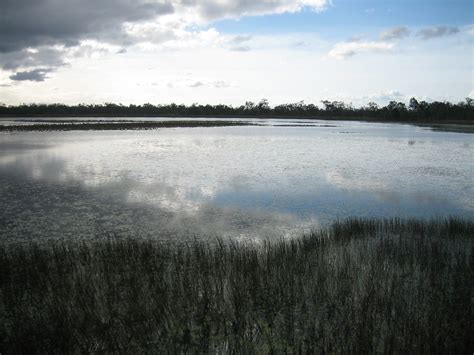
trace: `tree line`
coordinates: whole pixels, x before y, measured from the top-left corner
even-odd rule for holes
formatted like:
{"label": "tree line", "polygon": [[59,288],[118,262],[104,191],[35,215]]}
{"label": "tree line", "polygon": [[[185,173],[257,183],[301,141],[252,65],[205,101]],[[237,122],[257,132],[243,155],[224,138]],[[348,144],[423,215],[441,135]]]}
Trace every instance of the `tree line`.
{"label": "tree line", "polygon": [[406,121],[474,121],[474,100],[470,98],[456,104],[436,101],[432,102],[419,101],[415,98],[411,98],[408,105],[402,102],[391,101],[385,106],[380,106],[373,102],[361,107],[356,108],[341,101],[333,101],[325,100],[321,101],[322,107],[312,104],[307,104],[303,101],[278,105],[271,107],[267,99],[263,99],[257,103],[249,101],[239,106],[234,106],[221,104],[215,105],[194,104],[190,105],[178,104],[159,104],[155,105],[148,103],[141,105],[125,105],[112,103],[67,105],[63,104],[23,104],[15,106],[0,105],[0,116],[8,116],[17,117],[21,116],[34,117],[52,116],[59,117],[83,116],[126,117],[175,117],[179,116],[192,117],[292,117],[342,119],[362,119]]}

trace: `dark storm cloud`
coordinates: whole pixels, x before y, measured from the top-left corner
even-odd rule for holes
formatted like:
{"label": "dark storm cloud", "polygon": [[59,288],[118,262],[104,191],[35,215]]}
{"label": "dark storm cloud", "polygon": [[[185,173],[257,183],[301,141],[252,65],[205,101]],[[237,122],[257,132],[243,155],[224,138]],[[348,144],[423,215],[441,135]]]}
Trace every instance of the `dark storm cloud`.
{"label": "dark storm cloud", "polygon": [[197,14],[200,19],[205,21],[226,18],[235,18],[246,15],[255,15],[269,13],[279,13],[289,11],[297,11],[305,6],[315,9],[322,9],[328,4],[328,0],[313,0],[309,6],[307,0],[154,0],[0,0],[0,53],[19,51],[25,48],[56,45],[75,46],[83,39],[94,39],[111,43],[124,44],[130,44],[137,40],[130,37],[123,29],[123,23],[136,23],[154,19],[158,16],[181,11]]}
{"label": "dark storm cloud", "polygon": [[425,40],[441,37],[452,35],[457,33],[460,32],[459,28],[455,27],[439,26],[435,27],[427,28],[420,30],[417,34],[418,36]]}
{"label": "dark storm cloud", "polygon": [[[177,17],[176,24],[181,24],[180,15],[194,14],[196,18],[190,21],[204,22],[228,17],[235,18],[245,15],[253,15],[267,13],[279,13],[287,11],[296,11],[307,5],[306,0],[141,0],[0,0],[0,69],[18,72],[11,76],[12,80],[44,80],[45,74],[65,65],[65,55],[80,56],[99,49],[84,45],[80,41],[87,40],[116,45],[123,48],[117,53],[125,53],[125,47],[141,42],[162,43],[175,38],[174,28],[152,27],[137,27],[130,31],[130,24],[138,25],[155,20],[160,16],[175,13]],[[248,49],[243,43],[249,40],[250,36],[238,36],[234,38],[233,49],[243,51]],[[327,4],[327,0],[314,0],[310,8],[321,9]]]}
{"label": "dark storm cloud", "polygon": [[[44,81],[47,74],[64,65],[64,54],[68,47],[78,46],[81,40],[88,39],[93,39],[103,42],[125,45],[134,44],[134,40],[123,30],[123,24],[149,20],[159,15],[168,14],[174,11],[172,3],[152,2],[144,0],[66,0],[62,1],[54,0],[0,0],[0,68],[7,70],[12,70],[24,69],[9,77],[11,80],[22,81],[26,80],[35,81]],[[87,48],[83,48],[83,52],[87,52]]]}
{"label": "dark storm cloud", "polygon": [[43,68],[41,69],[36,69],[29,71],[18,72],[15,74],[10,76],[10,79],[16,81],[32,81],[41,82],[45,80],[46,77],[47,79],[47,74],[51,72],[53,70],[49,68]]}
{"label": "dark storm cloud", "polygon": [[14,70],[18,68],[41,67],[47,66],[50,67],[59,67],[64,65],[65,63],[62,58],[62,51],[52,48],[45,47],[47,48],[40,48],[33,51],[24,49],[19,51],[4,53],[1,54],[0,61],[0,66],[6,70]]}
{"label": "dark storm cloud", "polygon": [[171,3],[147,2],[143,0],[130,1],[126,0],[66,0],[62,1],[52,0],[0,0],[0,6],[2,10],[0,16],[0,52],[8,52],[19,51],[25,48],[59,44],[69,46],[77,45],[81,39],[90,38],[103,40],[107,42],[126,41],[127,37],[122,28],[122,24],[126,22],[136,22],[150,19],[159,15],[173,13],[173,7]]}

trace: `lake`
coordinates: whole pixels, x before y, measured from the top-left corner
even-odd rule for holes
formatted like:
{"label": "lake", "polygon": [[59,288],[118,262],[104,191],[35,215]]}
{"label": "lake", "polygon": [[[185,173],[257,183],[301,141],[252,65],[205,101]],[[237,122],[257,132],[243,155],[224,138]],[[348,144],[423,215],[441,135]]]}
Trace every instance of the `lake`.
{"label": "lake", "polygon": [[[289,119],[259,120],[248,120],[261,126],[198,128],[173,128],[134,131],[0,132],[0,235],[6,240],[57,238],[90,238],[94,236],[125,236],[181,240],[193,238],[223,236],[240,240],[251,239],[291,237],[328,224],[337,219],[349,217],[420,217],[451,216],[474,217],[474,134],[445,132],[411,125],[340,121]],[[1,124],[19,123],[4,119]]]}

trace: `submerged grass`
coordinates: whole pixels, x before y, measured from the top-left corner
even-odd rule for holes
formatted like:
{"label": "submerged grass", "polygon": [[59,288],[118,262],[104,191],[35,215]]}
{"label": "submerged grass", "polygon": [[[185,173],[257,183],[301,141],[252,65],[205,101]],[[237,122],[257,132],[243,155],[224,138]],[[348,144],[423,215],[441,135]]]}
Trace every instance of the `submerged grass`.
{"label": "submerged grass", "polygon": [[225,121],[221,120],[211,121],[197,121],[193,120],[185,121],[176,120],[174,121],[109,121],[97,122],[77,121],[75,122],[69,121],[41,123],[37,122],[33,124],[21,125],[0,125],[0,131],[10,132],[25,131],[49,131],[104,130],[142,130],[162,128],[197,127],[213,127],[236,126],[248,126],[254,124],[241,121]]}
{"label": "submerged grass", "polygon": [[292,240],[255,245],[218,241],[214,243],[195,242],[183,245],[164,245],[154,241],[124,239],[90,242],[31,243],[0,246],[0,353],[26,353],[165,352],[312,353],[316,352],[357,353],[473,353],[473,337],[474,222],[456,219],[418,220],[368,220],[352,219],[335,223],[331,228]]}

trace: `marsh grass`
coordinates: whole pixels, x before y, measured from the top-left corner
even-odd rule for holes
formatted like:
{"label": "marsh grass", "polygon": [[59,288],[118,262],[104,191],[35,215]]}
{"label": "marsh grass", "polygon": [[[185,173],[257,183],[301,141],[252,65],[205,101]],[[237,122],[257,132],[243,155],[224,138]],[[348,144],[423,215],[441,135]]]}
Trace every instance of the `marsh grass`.
{"label": "marsh grass", "polygon": [[163,128],[179,128],[185,127],[189,128],[200,127],[214,127],[237,126],[249,126],[254,124],[248,122],[238,121],[198,121],[192,120],[186,121],[182,120],[168,121],[106,121],[98,122],[74,121],[68,121],[60,121],[56,122],[50,121],[46,123],[40,123],[41,121],[26,125],[0,125],[0,131],[10,132],[25,131],[29,132],[54,131],[69,131],[108,130],[145,130]]}
{"label": "marsh grass", "polygon": [[32,243],[0,246],[0,353],[71,353],[118,352],[123,353],[158,352],[265,353],[353,353],[473,353],[473,337],[474,222],[455,219],[425,221],[415,220],[368,220],[353,219],[334,223],[331,228],[291,240],[259,244],[241,244],[219,240],[212,243],[198,242],[172,246],[148,240],[114,239],[91,242],[54,242],[42,244]]}

